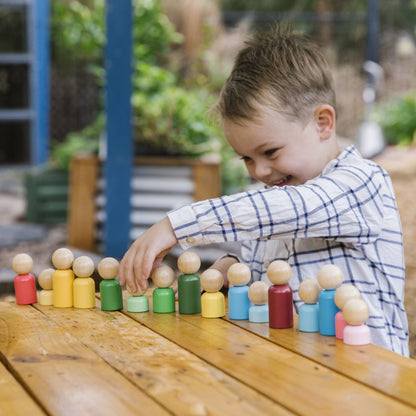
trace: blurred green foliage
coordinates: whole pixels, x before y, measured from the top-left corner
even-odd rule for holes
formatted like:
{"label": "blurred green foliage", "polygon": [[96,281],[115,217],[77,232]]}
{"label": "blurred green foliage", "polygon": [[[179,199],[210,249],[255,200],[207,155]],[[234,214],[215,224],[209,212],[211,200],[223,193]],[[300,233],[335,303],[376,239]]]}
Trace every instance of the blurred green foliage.
{"label": "blurred green foliage", "polygon": [[[357,13],[366,12],[368,7],[368,1],[360,0],[351,0],[347,1],[341,0],[322,0],[320,1],[312,0],[220,0],[222,10],[236,11],[277,12],[317,12],[321,11],[351,13]],[[407,29],[414,30],[416,18],[416,4],[415,0],[392,0],[388,1],[379,1],[378,6],[380,17],[381,29],[387,25],[399,29]]]}
{"label": "blurred green foliage", "polygon": [[69,1],[53,0],[51,3],[51,47],[53,64],[62,67],[80,66],[84,63],[97,63],[102,61],[103,56],[102,49],[105,42],[104,17],[104,10],[105,2],[98,0],[93,0],[93,7],[90,8],[78,1]]}
{"label": "blurred green foliage", "polygon": [[[234,166],[232,149],[225,141],[221,128],[209,114],[209,108],[215,103],[216,95],[197,84],[181,84],[179,73],[171,56],[172,48],[182,42],[182,35],[176,32],[167,17],[163,12],[161,2],[156,0],[133,0],[134,10],[133,14],[134,58],[133,88],[132,99],[134,137],[137,154],[196,156],[212,153],[221,154],[222,164],[223,189],[225,193],[237,189],[248,181],[243,165]],[[85,65],[95,74],[99,85],[104,85],[103,55],[105,44],[105,0],[93,0],[90,8],[77,0],[66,1],[54,0],[52,4],[52,47],[54,64],[70,68],[76,66]],[[98,149],[99,138],[104,130],[104,116],[103,111],[97,121],[83,130],[69,134],[64,142],[54,144],[51,152],[54,163],[62,168],[68,168],[71,155],[78,152],[93,151]]]}
{"label": "blurred green foliage", "polygon": [[416,139],[416,93],[410,93],[402,97],[390,101],[384,102],[378,105],[376,113],[377,121],[379,122],[383,129],[384,134],[388,143],[393,145],[397,144],[402,145],[409,145]]}
{"label": "blurred green foliage", "polygon": [[218,125],[208,119],[207,110],[214,102],[214,97],[205,90],[186,90],[179,85],[174,75],[163,68],[150,65],[142,62],[137,62],[134,80],[134,93],[132,99],[132,104],[134,111],[134,125],[136,139],[142,150],[155,154],[198,156],[220,150],[221,132]]}
{"label": "blurred green foliage", "polygon": [[[367,16],[369,1],[359,0],[319,0],[220,0],[222,10],[229,11],[245,12],[249,15],[253,12],[268,14],[274,13],[273,18],[278,18],[279,14],[282,19],[291,18],[295,28],[309,34],[315,40],[320,41],[319,33],[324,26],[330,28],[331,38],[331,45],[337,53],[337,59],[341,62],[348,62],[354,59],[363,59],[367,46],[368,23]],[[377,5],[379,18],[380,40],[391,38],[391,33],[402,30],[415,34],[416,10],[416,0],[391,0],[389,1],[378,1]],[[331,13],[338,19],[332,22],[327,20]],[[264,21],[259,24],[264,27]],[[380,54],[384,53],[382,48]],[[321,17],[317,13],[322,13]]]}
{"label": "blurred green foliage", "polygon": [[51,164],[55,167],[61,170],[69,170],[71,159],[73,155],[83,153],[97,154],[99,146],[99,140],[104,128],[104,120],[101,115],[94,123],[79,131],[68,134],[65,141],[53,144],[51,151]]}

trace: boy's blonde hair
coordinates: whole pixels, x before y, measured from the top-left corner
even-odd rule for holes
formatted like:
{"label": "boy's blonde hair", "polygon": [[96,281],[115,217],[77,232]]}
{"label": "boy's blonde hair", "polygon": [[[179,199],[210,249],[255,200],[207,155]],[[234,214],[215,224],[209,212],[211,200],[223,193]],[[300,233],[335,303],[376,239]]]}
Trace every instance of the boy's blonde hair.
{"label": "boy's blonde hair", "polygon": [[221,91],[216,108],[222,118],[237,121],[243,119],[251,120],[258,116],[257,109],[258,104],[267,105],[293,119],[305,122],[310,119],[314,111],[319,105],[328,104],[335,108],[335,95],[332,82],[332,77],[327,63],[317,46],[304,35],[293,31],[291,25],[283,27],[279,24],[274,24],[269,31],[258,32],[246,42],[246,46],[238,53],[231,73]]}

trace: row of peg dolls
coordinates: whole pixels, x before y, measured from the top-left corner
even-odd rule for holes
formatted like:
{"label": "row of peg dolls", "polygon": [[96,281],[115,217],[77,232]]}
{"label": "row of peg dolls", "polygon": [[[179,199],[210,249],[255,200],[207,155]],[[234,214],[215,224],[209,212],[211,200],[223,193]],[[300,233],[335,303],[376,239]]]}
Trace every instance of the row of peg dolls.
{"label": "row of peg dolls", "polygon": [[[365,323],[369,315],[368,305],[362,300],[358,289],[352,285],[344,284],[341,270],[332,263],[321,268],[316,279],[309,279],[302,282],[299,287],[299,296],[303,303],[299,309],[299,330],[305,332],[319,332],[323,335],[335,336],[348,344],[361,345],[370,343],[370,332]],[[288,283],[291,276],[291,267],[286,261],[276,260],[268,266],[267,275],[272,285],[259,281],[247,286],[251,278],[251,272],[248,266],[242,263],[235,263],[228,269],[227,277],[231,286],[228,292],[229,319],[248,320],[259,323],[268,323],[271,328],[293,328],[293,297],[292,290]],[[52,263],[56,269],[46,269],[39,274],[38,281],[42,289],[39,294],[39,304],[60,307],[95,308],[95,283],[91,277],[95,268],[92,259],[86,256],[75,258],[70,249],[60,248],[52,254]],[[194,314],[199,313],[206,318],[216,318],[225,316],[225,297],[220,290],[223,286],[223,276],[218,270],[209,269],[197,276],[201,263],[199,256],[191,251],[187,251],[178,256],[178,268],[182,274],[178,278],[178,312],[185,314]],[[123,309],[122,290],[118,280],[119,263],[115,258],[107,257],[99,262],[98,273],[104,279],[100,283],[101,309],[109,311]],[[30,272],[33,266],[33,260],[29,255],[22,253],[14,257],[12,266],[17,275],[14,280],[16,300],[17,304],[31,304],[37,302],[37,296],[35,278]],[[152,295],[154,313],[170,313],[175,311],[175,294],[171,286],[175,277],[174,271],[168,266],[160,266],[152,273],[152,280],[156,287]],[[126,309],[131,312],[144,312],[149,310],[148,297],[139,289],[126,300]],[[78,277],[74,281],[74,274]],[[201,296],[201,288],[204,292]]]}
{"label": "row of peg dolls", "polygon": [[[336,265],[328,264],[321,268],[316,279],[308,279],[302,282],[299,288],[299,295],[303,303],[299,309],[299,330],[305,332],[319,332],[323,335],[334,336],[351,345],[364,345],[370,343],[370,332],[365,323],[369,315],[368,305],[363,301],[357,288],[350,284],[342,284],[343,280],[342,272]],[[291,267],[286,261],[276,260],[268,266],[267,275],[272,285],[259,281],[255,282],[248,286],[251,279],[251,272],[248,266],[242,263],[235,263],[228,269],[227,277],[231,286],[228,292],[228,302],[229,318],[235,320],[247,320],[258,323],[269,323],[270,328],[293,328],[293,297],[292,290],[288,283],[291,276]],[[178,259],[178,268],[183,273],[178,279],[178,300],[180,313],[199,313],[206,318],[215,318],[225,316],[225,298],[220,290],[223,285],[222,273],[214,269],[208,269],[201,274],[200,281],[196,274],[200,266],[199,256],[190,251],[182,254]],[[174,271],[166,266],[160,266],[152,275],[153,281],[158,288],[153,292],[153,311],[157,313],[173,312],[175,310],[174,291],[170,287],[174,278]],[[200,296],[201,286],[205,293]]]}
{"label": "row of peg dolls", "polygon": [[[15,256],[12,261],[12,268],[17,274],[14,279],[14,284],[16,303],[20,305],[26,305],[38,302],[42,305],[63,308],[75,307],[80,308],[95,308],[95,283],[91,276],[96,268],[93,261],[89,256],[81,256],[75,259],[73,254],[68,248],[59,248],[52,255],[52,263],[55,268],[48,268],[40,272],[38,279],[39,286],[43,289],[39,292],[39,301],[37,297],[36,280],[31,272],[33,265],[33,260],[31,256],[25,253],[21,253]],[[108,257],[101,260],[98,266],[98,272],[103,281],[100,282],[101,306],[102,310],[120,310],[123,306],[121,287],[117,278],[120,265],[116,259]]]}

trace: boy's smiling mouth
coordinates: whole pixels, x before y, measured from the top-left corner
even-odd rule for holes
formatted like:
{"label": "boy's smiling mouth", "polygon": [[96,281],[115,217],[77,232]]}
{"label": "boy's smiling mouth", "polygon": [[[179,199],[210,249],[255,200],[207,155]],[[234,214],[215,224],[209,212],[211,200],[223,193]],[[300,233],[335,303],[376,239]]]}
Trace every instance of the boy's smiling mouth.
{"label": "boy's smiling mouth", "polygon": [[287,185],[291,177],[289,175],[287,176],[282,178],[277,181],[275,181],[270,185],[273,186],[283,186]]}

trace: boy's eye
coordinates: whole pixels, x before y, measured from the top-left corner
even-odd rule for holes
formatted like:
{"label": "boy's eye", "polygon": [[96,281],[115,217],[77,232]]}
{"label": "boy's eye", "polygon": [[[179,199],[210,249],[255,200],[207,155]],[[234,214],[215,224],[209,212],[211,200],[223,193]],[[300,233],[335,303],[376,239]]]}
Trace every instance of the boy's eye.
{"label": "boy's eye", "polygon": [[270,149],[266,151],[265,150],[265,155],[270,157],[271,156],[272,156],[280,149],[276,148],[272,148],[274,149]]}
{"label": "boy's eye", "polygon": [[242,156],[241,158],[240,156],[240,160],[242,160],[246,163],[250,162],[251,160],[251,158],[246,156]]}

